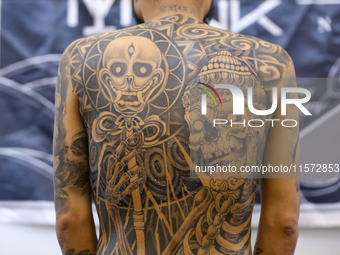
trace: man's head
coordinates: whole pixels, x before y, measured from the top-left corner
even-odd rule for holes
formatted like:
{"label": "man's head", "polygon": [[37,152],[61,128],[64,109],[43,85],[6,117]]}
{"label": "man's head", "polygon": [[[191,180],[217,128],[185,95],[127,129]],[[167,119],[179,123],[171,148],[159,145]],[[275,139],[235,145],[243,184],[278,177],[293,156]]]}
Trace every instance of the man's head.
{"label": "man's head", "polygon": [[212,17],[213,13],[213,0],[188,0],[184,1],[178,0],[133,0],[133,13],[138,25],[146,21],[150,20],[166,15],[166,14],[171,15],[176,13],[185,15],[190,16],[195,16],[195,18],[204,22],[208,23]]}

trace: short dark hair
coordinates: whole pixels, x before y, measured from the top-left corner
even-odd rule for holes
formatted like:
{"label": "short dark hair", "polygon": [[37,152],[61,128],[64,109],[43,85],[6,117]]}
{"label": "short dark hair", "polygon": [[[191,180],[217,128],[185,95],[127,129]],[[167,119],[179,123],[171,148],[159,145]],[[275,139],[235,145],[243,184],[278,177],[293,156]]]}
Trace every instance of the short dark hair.
{"label": "short dark hair", "polygon": [[204,18],[203,22],[207,24],[210,22],[213,16],[214,12],[214,1],[212,0],[211,2],[211,6],[208,13],[207,14]]}
{"label": "short dark hair", "polygon": [[134,5],[134,1],[132,0],[132,6],[133,12],[133,16],[135,19],[137,24],[141,24],[144,23],[144,20],[140,19],[137,15],[135,11]]}
{"label": "short dark hair", "polygon": [[[204,18],[203,22],[207,24],[209,23],[213,16],[214,10],[214,3],[213,3],[214,1],[212,0],[210,9],[206,16]],[[133,15],[133,16],[135,19],[137,24],[141,24],[144,23],[144,20],[140,19],[137,15],[135,11],[134,5],[134,1],[132,1]]]}

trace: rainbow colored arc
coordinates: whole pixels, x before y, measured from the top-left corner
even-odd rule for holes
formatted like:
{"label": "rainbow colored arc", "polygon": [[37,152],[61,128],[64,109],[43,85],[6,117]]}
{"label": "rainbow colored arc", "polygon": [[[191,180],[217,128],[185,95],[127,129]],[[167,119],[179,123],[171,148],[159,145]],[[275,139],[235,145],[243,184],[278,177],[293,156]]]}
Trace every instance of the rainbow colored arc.
{"label": "rainbow colored arc", "polygon": [[[221,105],[222,107],[222,102],[220,97],[216,90],[211,86],[207,84],[199,82],[198,83],[205,86],[211,90],[217,97],[218,98]],[[215,104],[216,106],[217,104],[217,103],[214,97],[211,92],[206,89],[198,87],[200,88],[198,89],[200,89],[208,94],[213,100]]]}

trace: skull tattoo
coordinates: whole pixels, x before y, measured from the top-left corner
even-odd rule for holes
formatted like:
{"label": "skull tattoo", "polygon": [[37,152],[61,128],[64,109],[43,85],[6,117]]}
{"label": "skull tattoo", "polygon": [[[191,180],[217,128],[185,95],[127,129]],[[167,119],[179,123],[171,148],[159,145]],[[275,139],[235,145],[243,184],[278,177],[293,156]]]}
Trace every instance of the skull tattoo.
{"label": "skull tattoo", "polygon": [[[209,165],[232,165],[239,169],[240,166],[251,165],[255,165],[258,160],[256,156],[259,142],[263,137],[264,133],[264,127],[252,128],[247,124],[250,119],[262,119],[264,122],[264,116],[255,116],[245,106],[246,111],[243,116],[237,115],[233,115],[233,97],[229,90],[219,90],[219,94],[221,98],[223,105],[216,106],[213,101],[208,101],[207,106],[207,115],[201,115],[201,90],[199,89],[200,83],[205,83],[213,86],[216,84],[232,84],[239,87],[246,94],[247,87],[252,87],[254,96],[254,108],[261,110],[265,109],[267,101],[265,93],[257,77],[251,74],[247,66],[228,52],[221,52],[219,55],[211,59],[207,65],[203,67],[197,79],[189,84],[182,99],[186,111],[185,118],[188,124],[190,131],[190,147],[192,151],[200,151],[200,156],[197,163],[202,160]],[[213,126],[214,119],[226,119],[230,122],[224,125],[219,125]],[[230,125],[231,120],[239,124]]]}
{"label": "skull tattoo", "polygon": [[116,111],[125,116],[133,116],[143,110],[146,104],[150,103],[154,99],[153,94],[161,89],[164,84],[164,71],[161,67],[162,59],[162,55],[158,47],[149,39],[142,37],[128,36],[130,37],[123,37],[113,40],[107,47],[103,55],[103,67],[100,71],[99,75],[100,83],[108,100],[112,102]]}

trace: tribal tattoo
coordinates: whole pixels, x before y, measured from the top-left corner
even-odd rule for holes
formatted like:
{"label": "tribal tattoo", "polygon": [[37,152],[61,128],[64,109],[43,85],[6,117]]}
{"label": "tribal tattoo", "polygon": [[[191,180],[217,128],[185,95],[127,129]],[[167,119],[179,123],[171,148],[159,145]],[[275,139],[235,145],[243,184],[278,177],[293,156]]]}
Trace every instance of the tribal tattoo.
{"label": "tribal tattoo", "polygon": [[[75,187],[79,189],[81,194],[87,194],[91,187],[100,222],[100,234],[96,254],[251,254],[251,219],[258,179],[245,175],[237,175],[227,178],[190,178],[190,155],[206,165],[257,165],[261,163],[269,123],[260,128],[238,126],[232,127],[228,126],[211,129],[213,115],[228,118],[232,115],[232,95],[226,90],[219,94],[224,107],[217,108],[212,100],[208,101],[208,108],[213,114],[203,116],[200,112],[202,85],[231,84],[238,86],[243,92],[252,86],[254,106],[258,110],[269,109],[272,102],[272,87],[277,86],[291,59],[282,48],[259,39],[240,35],[218,29],[178,14],[130,28],[97,35],[76,41],[69,49],[67,55],[71,89],[78,97],[79,109],[87,134],[83,132],[74,134],[70,144],[56,143],[55,151],[56,159],[56,201],[59,215],[67,212],[69,206],[68,189]],[[173,8],[180,12],[191,12],[186,6],[164,6],[160,9],[165,12]],[[247,120],[251,118],[265,120],[266,116],[256,116],[249,111],[241,118]],[[89,250],[79,251],[69,249],[66,254],[91,254]],[[65,127],[61,124],[56,127],[56,141],[63,138],[58,135]],[[65,90],[56,95],[57,101],[64,96]],[[66,111],[60,103],[60,117]],[[263,253],[258,247],[255,254]]]}

